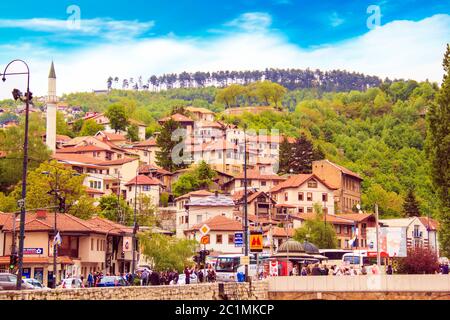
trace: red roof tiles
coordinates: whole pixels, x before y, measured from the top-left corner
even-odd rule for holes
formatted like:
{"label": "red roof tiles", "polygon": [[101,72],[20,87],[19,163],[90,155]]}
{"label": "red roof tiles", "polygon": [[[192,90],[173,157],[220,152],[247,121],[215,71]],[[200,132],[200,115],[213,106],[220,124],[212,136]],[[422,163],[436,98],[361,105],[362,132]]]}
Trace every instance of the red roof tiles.
{"label": "red roof tiles", "polygon": [[125,186],[136,185],[158,185],[162,184],[160,180],[144,175],[138,175],[125,184]]}
{"label": "red roof tiles", "polygon": [[284,189],[289,188],[295,188],[299,187],[311,179],[314,179],[326,186],[329,189],[335,190],[336,188],[331,186],[313,174],[300,174],[290,177],[285,181],[279,184],[271,189],[270,192],[277,192]]}

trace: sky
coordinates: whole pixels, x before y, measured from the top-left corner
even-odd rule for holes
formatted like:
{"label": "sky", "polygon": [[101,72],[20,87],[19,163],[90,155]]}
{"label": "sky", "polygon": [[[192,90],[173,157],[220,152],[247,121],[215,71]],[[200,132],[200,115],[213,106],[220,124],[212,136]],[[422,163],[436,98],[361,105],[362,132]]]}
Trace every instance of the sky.
{"label": "sky", "polygon": [[[155,74],[189,71],[247,70],[263,70],[267,68],[306,68],[326,70],[343,69],[384,77],[434,81],[441,82],[443,72],[441,64],[446,43],[450,43],[450,1],[438,0],[356,0],[352,1],[300,0],[249,0],[237,1],[175,0],[171,1],[59,0],[22,1],[18,2],[0,1],[0,70],[12,59],[23,59],[29,64],[31,75],[31,90],[37,96],[46,94],[50,62],[55,61],[58,94],[106,88],[106,79],[110,76],[122,78],[139,77],[146,79]],[[0,83],[0,98],[9,97],[13,87],[25,90],[25,78],[10,76],[5,83]],[[24,71],[21,63],[14,63],[8,71]]]}

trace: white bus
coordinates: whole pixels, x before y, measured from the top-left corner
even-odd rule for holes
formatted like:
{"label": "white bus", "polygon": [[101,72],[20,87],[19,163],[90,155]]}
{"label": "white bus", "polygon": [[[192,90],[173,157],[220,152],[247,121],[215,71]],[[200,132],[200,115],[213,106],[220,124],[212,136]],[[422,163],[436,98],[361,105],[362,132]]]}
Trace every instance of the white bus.
{"label": "white bus", "polygon": [[324,256],[328,258],[326,262],[326,264],[330,266],[334,265],[338,266],[342,264],[342,259],[344,255],[344,254],[353,253],[353,251],[349,249],[345,250],[346,249],[319,249],[319,253]]}
{"label": "white bus", "polygon": [[[238,282],[237,274],[240,272],[245,273],[245,266],[240,264],[240,258],[244,256],[244,254],[225,254],[217,257],[217,260],[215,265],[216,279],[219,282]],[[257,275],[257,261],[254,255],[252,253],[250,256],[250,262],[248,272],[249,277],[255,278]],[[259,265],[259,272],[262,272],[263,268],[263,261],[266,257],[264,256],[260,258]]]}

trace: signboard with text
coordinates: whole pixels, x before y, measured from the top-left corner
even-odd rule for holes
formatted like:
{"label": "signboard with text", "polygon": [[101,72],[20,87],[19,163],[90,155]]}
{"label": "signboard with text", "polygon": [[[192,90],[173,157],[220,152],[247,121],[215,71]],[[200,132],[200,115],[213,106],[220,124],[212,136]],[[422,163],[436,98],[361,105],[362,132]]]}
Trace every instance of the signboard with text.
{"label": "signboard with text", "polygon": [[43,248],[24,248],[24,252],[23,250],[24,255],[39,255],[43,254]]}
{"label": "signboard with text", "polygon": [[243,232],[236,232],[234,237],[234,241],[235,247],[243,247]]}

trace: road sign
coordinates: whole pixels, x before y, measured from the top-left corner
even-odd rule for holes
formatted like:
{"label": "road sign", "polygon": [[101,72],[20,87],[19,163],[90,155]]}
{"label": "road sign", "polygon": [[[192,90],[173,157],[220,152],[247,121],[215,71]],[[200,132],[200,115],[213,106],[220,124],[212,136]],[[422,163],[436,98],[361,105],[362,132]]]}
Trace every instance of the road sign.
{"label": "road sign", "polygon": [[236,232],[235,234],[234,241],[235,247],[242,247],[243,245],[243,233],[241,232]]}
{"label": "road sign", "polygon": [[204,224],[200,229],[200,233],[203,235],[205,235],[209,233],[210,229],[208,225]]}
{"label": "road sign", "polygon": [[201,237],[200,243],[204,245],[209,244],[210,242],[210,237],[209,235],[205,235]]}
{"label": "road sign", "polygon": [[250,236],[250,251],[253,252],[262,252],[263,250],[263,237],[262,233],[251,233]]}
{"label": "road sign", "polygon": [[249,256],[241,256],[240,259],[240,265],[248,265],[250,264],[250,260]]}
{"label": "road sign", "polygon": [[43,254],[43,248],[24,248],[24,249],[23,253],[27,255],[39,255]]}

